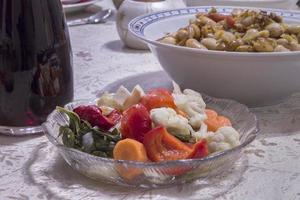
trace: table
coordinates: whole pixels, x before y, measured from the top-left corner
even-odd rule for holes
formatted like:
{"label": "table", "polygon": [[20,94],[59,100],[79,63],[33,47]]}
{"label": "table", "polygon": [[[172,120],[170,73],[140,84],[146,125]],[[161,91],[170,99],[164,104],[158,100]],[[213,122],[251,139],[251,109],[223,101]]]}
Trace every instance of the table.
{"label": "table", "polygon": [[[203,185],[198,187],[193,184],[164,189],[150,190],[118,187],[92,181],[78,174],[67,165],[55,149],[47,140],[45,136],[35,136],[14,138],[0,135],[0,200],[15,199],[19,200],[52,199],[70,199],[74,200],[85,199],[117,200],[122,199],[126,200],[133,199],[199,199],[234,200],[238,199],[249,200],[300,200],[300,95],[295,95],[281,104],[253,110],[258,116],[261,130],[259,137],[245,150],[245,156],[239,161],[228,175],[217,178],[213,185]],[[138,51],[125,48],[119,40],[113,19],[105,24],[74,27],[70,28],[71,41],[73,46],[75,86],[75,99],[81,99],[94,98],[99,90],[104,86],[118,79],[139,73],[160,70],[162,69],[152,54],[146,51]],[[111,7],[111,3],[102,1],[99,5]]]}

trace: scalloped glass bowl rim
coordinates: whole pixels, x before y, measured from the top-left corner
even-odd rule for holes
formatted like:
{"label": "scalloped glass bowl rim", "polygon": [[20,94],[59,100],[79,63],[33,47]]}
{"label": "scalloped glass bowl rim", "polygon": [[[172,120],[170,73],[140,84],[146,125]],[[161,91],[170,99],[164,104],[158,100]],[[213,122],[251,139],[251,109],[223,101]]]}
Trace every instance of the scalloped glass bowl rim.
{"label": "scalloped glass bowl rim", "polygon": [[[132,30],[135,23],[138,21],[142,19],[150,16],[157,13],[160,13],[161,11],[160,12],[156,12],[139,16],[131,20],[128,25],[128,30],[135,36],[149,44],[156,46],[160,46],[166,48],[172,48],[177,50],[191,52],[196,53],[200,53],[208,55],[236,56],[235,55],[248,57],[249,56],[259,56],[257,57],[265,56],[269,57],[278,56],[288,56],[286,55],[295,56],[300,56],[300,51],[282,52],[235,52],[225,51],[207,50],[191,48],[182,46],[178,46],[169,44],[162,43],[155,40],[148,39],[144,34],[144,32],[142,32],[142,36],[138,34],[134,31]],[[206,7],[224,8],[245,9],[266,10],[270,11],[285,12],[289,11],[292,12],[300,14],[300,11],[296,10],[291,10],[293,11],[280,9],[270,8],[264,8],[250,7],[228,6],[196,6],[194,7],[183,8],[177,9],[171,9],[165,10],[162,12],[167,12],[187,9],[208,8]],[[161,19],[158,20],[154,22],[155,23],[161,20]],[[300,23],[300,16],[299,18],[299,25]],[[179,16],[181,15],[176,15]]]}
{"label": "scalloped glass bowl rim", "polygon": [[[132,165],[138,167],[165,167],[165,165],[185,165],[189,163],[203,163],[211,161],[233,152],[238,151],[242,149],[251,143],[257,136],[259,132],[259,126],[258,121],[256,115],[251,112],[245,105],[241,104],[234,100],[214,98],[204,94],[201,95],[211,98],[215,100],[230,101],[244,106],[247,112],[252,115],[255,121],[255,125],[253,131],[249,133],[250,137],[241,144],[240,145],[228,150],[212,154],[204,158],[198,159],[185,159],[169,161],[155,162],[140,162],[136,161],[118,160],[111,158],[107,158],[95,156],[81,151],[76,149],[67,147],[59,143],[56,138],[49,133],[48,132],[46,127],[46,123],[49,123],[48,120],[51,116],[55,114],[56,110],[50,113],[46,121],[42,125],[45,133],[50,142],[58,148],[60,148],[77,153],[81,154],[94,159],[98,161],[105,162],[121,164],[127,164]],[[92,100],[80,100],[74,101],[65,105],[65,107],[75,104],[85,104],[87,105],[96,103],[96,99]]]}

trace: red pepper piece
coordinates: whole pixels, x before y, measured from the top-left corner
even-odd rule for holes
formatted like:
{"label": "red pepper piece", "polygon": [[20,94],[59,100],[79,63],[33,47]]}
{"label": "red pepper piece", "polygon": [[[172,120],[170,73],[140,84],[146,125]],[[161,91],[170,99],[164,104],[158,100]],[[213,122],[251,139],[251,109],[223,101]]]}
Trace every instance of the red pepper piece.
{"label": "red pepper piece", "polygon": [[218,22],[224,20],[225,20],[228,26],[232,28],[233,26],[234,28],[235,22],[232,16],[224,15],[217,13],[210,13],[208,16],[208,17],[216,22]]}
{"label": "red pepper piece", "polygon": [[107,130],[108,130],[117,124],[120,119],[121,119],[121,115],[117,110],[113,110],[108,116],[104,116],[102,113],[102,110],[98,107],[94,105],[90,105],[86,106],[80,106],[74,109],[73,111],[79,115],[80,119],[88,121],[92,126],[97,126],[101,129],[106,131]]}
{"label": "red pepper piece", "polygon": [[232,28],[235,26],[235,22],[233,17],[231,16],[227,16],[226,18],[226,22],[229,27]]}
{"label": "red pepper piece", "polygon": [[191,159],[202,158],[208,156],[209,153],[206,140],[204,139],[196,143],[193,147],[193,149],[192,153],[187,157]]}
{"label": "red pepper piece", "polygon": [[143,143],[145,147],[147,152],[148,158],[155,162],[157,162],[169,160],[176,160],[185,159],[192,153],[192,149],[185,144],[169,133],[167,132],[166,128],[160,126],[152,130],[145,135]]}

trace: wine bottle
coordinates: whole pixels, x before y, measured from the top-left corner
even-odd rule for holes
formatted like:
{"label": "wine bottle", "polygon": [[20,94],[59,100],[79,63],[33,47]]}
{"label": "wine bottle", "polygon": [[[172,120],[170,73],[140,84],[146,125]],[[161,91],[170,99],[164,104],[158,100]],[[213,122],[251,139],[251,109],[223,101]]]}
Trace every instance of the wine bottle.
{"label": "wine bottle", "polygon": [[24,134],[28,133],[41,131],[40,124],[45,121],[48,114],[58,105],[62,106],[73,99],[73,83],[72,54],[67,26],[65,22],[65,18],[60,0],[0,0],[0,133]]}

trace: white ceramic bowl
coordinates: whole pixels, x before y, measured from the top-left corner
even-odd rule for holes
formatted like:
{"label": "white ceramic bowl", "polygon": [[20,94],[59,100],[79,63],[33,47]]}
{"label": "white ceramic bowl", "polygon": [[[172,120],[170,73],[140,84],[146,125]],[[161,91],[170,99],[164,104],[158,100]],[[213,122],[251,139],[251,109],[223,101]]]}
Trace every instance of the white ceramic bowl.
{"label": "white ceramic bowl", "polygon": [[[230,98],[237,100],[249,106],[260,106],[274,104],[279,102],[293,93],[300,91],[300,52],[246,53],[203,50],[189,48],[164,44],[156,41],[159,38],[163,37],[165,33],[174,32],[179,28],[187,25],[189,20],[198,12],[208,12],[212,7],[191,7],[154,13],[136,18],[129,23],[129,27],[130,31],[143,41],[147,42],[151,50],[157,58],[164,69],[175,81],[185,88],[191,88],[215,97]],[[283,17],[286,23],[300,23],[300,12],[274,9],[262,9],[269,12],[274,12]],[[237,7],[216,7],[219,12],[224,14],[228,14]]]}
{"label": "white ceramic bowl", "polygon": [[[77,0],[67,0],[70,1],[69,3],[71,3],[71,4],[63,4],[63,8],[66,13],[70,13],[79,11],[83,10],[101,0],[91,0],[84,2],[76,2],[78,3],[74,2]],[[73,1],[73,2],[72,4],[71,1]]]}
{"label": "white ceramic bowl", "polygon": [[295,0],[187,0],[187,6],[212,6],[216,5],[223,6],[229,6],[227,5],[234,6],[242,6],[261,7],[272,8],[289,9],[293,8],[295,3]]}

